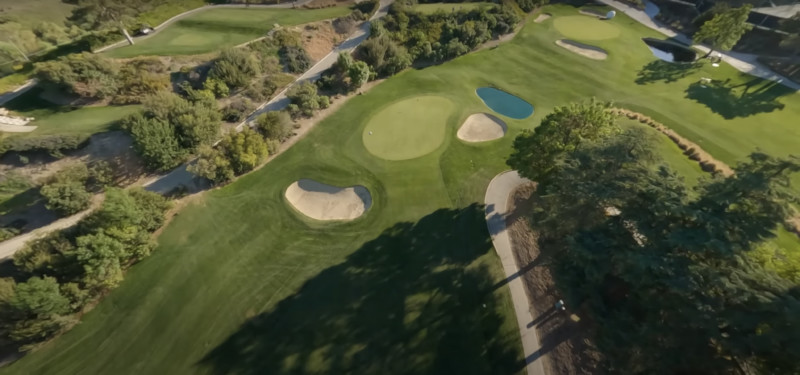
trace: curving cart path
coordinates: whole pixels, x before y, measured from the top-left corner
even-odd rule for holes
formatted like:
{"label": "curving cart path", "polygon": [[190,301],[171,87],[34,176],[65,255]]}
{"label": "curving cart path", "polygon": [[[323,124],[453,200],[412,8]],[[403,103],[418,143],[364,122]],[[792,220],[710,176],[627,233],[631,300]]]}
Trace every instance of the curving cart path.
{"label": "curving cart path", "polygon": [[510,196],[518,187],[532,181],[521,177],[516,171],[506,171],[493,178],[488,187],[485,196],[485,211],[487,226],[493,242],[494,247],[500,259],[506,275],[506,281],[510,289],[512,300],[524,350],[527,375],[545,375],[540,352],[541,348],[535,326],[528,324],[534,320],[530,312],[530,301],[525,291],[516,261],[512,250],[510,238],[506,226],[506,219],[509,215],[508,206]]}

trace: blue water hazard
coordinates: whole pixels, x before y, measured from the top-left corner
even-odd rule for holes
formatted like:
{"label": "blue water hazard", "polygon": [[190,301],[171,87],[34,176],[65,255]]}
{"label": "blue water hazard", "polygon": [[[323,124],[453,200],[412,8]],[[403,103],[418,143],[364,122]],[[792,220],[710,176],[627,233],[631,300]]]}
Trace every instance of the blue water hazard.
{"label": "blue water hazard", "polygon": [[501,115],[515,119],[523,119],[532,115],[534,111],[534,107],[529,103],[518,97],[497,89],[489,87],[481,87],[476,90],[477,94],[488,107]]}

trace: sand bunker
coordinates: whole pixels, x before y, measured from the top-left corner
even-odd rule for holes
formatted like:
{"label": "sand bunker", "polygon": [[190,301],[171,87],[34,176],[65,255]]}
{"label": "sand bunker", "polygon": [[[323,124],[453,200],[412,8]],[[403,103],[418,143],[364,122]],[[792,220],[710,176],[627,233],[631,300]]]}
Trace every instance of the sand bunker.
{"label": "sand bunker", "polygon": [[285,192],[285,197],[293,207],[308,217],[319,220],[352,220],[360,216],[371,207],[372,200],[371,195],[365,187],[360,185],[342,188],[325,184],[309,179],[302,179],[291,184]]}
{"label": "sand bunker", "polygon": [[608,56],[606,51],[598,47],[585,44],[577,42],[567,39],[562,39],[554,42],[559,46],[568,50],[572,52],[594,60],[605,60]]}
{"label": "sand bunker", "polygon": [[464,122],[457,132],[457,137],[462,140],[469,142],[479,142],[488,141],[501,138],[505,135],[507,128],[506,124],[500,119],[490,114],[482,113],[477,113],[469,116]]}
{"label": "sand bunker", "polygon": [[550,18],[551,16],[551,14],[547,13],[543,13],[539,15],[534,19],[535,24],[536,23],[540,23]]}

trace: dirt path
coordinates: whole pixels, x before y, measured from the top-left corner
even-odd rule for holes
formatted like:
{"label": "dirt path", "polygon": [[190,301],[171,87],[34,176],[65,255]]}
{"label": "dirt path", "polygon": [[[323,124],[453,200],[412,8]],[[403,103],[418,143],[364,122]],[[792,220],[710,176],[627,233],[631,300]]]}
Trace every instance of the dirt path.
{"label": "dirt path", "polygon": [[497,175],[490,183],[485,194],[485,210],[487,226],[493,242],[494,247],[500,259],[507,278],[505,281],[509,287],[523,346],[527,372],[528,375],[545,375],[542,357],[543,353],[530,310],[530,301],[524,287],[520,272],[512,249],[506,221],[510,214],[509,207],[509,197],[519,187],[531,183],[531,181],[520,177],[516,171],[507,171]]}

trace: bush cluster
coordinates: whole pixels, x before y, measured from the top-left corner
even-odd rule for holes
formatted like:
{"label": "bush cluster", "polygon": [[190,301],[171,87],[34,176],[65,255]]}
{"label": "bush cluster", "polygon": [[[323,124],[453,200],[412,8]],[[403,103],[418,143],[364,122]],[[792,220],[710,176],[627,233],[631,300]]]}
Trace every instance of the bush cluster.
{"label": "bush cluster", "polygon": [[10,137],[0,139],[0,155],[9,152],[26,152],[45,151],[55,157],[61,157],[64,151],[72,150],[80,148],[89,141],[90,135],[86,134],[56,134],[54,135],[49,135],[18,137]]}
{"label": "bush cluster", "polygon": [[198,147],[216,141],[219,134],[221,118],[213,93],[205,90],[196,90],[186,87],[188,100],[169,92],[160,92],[145,99],[143,103],[144,110],[123,119],[123,126],[133,137],[136,149],[143,158],[147,166],[156,170],[167,170],[176,166],[183,162],[188,154],[195,151]]}
{"label": "bush cluster", "polygon": [[57,59],[35,64],[35,74],[41,82],[52,85],[70,94],[74,94],[86,99],[112,99],[113,104],[124,104],[139,103],[143,97],[168,88],[170,84],[168,72],[163,63],[156,58],[147,58],[137,59],[127,62],[123,65],[99,55],[88,53],[80,53],[63,56]]}
{"label": "bush cluster", "polygon": [[0,312],[3,335],[17,343],[24,350],[65,330],[77,321],[76,313],[81,312],[85,306],[122,282],[124,270],[148,255],[154,246],[150,235],[164,223],[164,214],[170,205],[164,197],[138,189],[124,190],[114,188],[107,191],[105,200],[101,208],[79,223],[76,229],[57,232],[29,243],[14,255],[14,264],[21,276],[17,279],[27,280],[19,284],[10,278],[0,279]]}
{"label": "bush cluster", "polygon": [[215,148],[207,145],[199,149],[197,161],[188,167],[189,171],[197,175],[208,179],[217,184],[228,182],[236,176],[251,171],[262,162],[269,154],[268,144],[262,135],[246,127],[242,132],[229,132]]}
{"label": "bush cluster", "polygon": [[295,85],[288,91],[286,95],[290,100],[291,104],[286,108],[293,117],[298,117],[302,116],[309,117],[313,115],[314,111],[327,108],[330,104],[330,97],[323,95],[319,95],[317,87],[312,83],[306,81],[300,84]]}
{"label": "bush cluster", "polygon": [[45,182],[40,189],[40,193],[45,199],[47,208],[57,213],[61,216],[68,216],[89,208],[92,193],[100,190],[111,182],[112,173],[107,163],[102,161],[95,163],[90,169],[86,164],[80,163],[71,165],[59,171]]}

